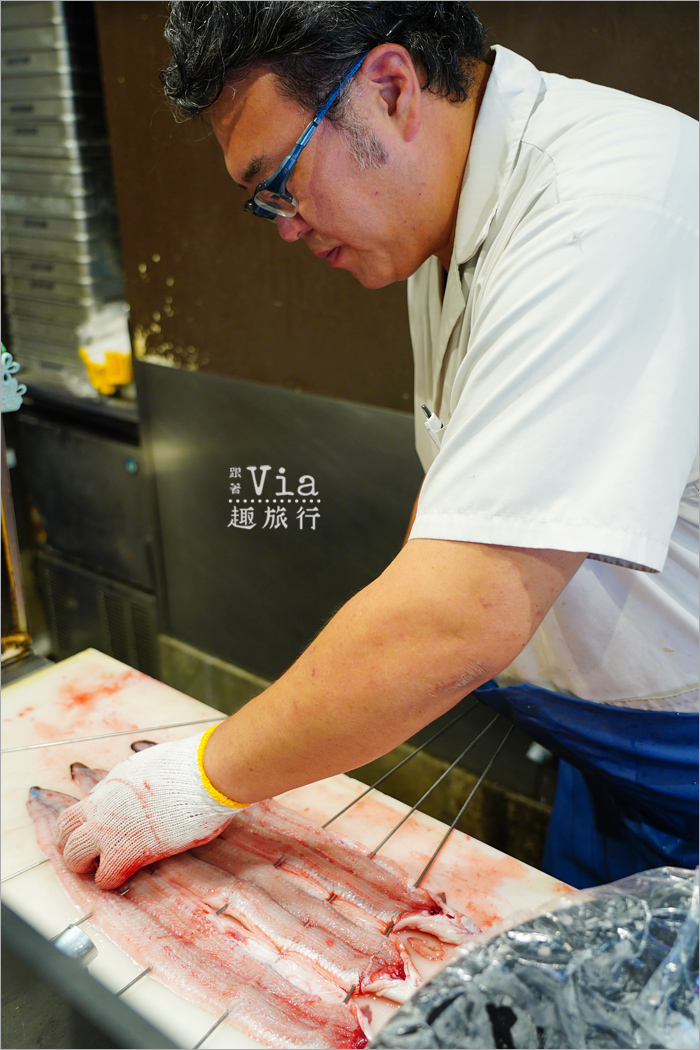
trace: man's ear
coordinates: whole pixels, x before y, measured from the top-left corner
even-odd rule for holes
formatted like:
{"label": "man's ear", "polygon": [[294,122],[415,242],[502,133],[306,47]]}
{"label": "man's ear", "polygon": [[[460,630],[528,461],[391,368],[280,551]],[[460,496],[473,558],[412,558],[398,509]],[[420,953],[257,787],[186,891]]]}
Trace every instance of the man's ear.
{"label": "man's ear", "polygon": [[376,113],[382,121],[390,121],[393,129],[407,142],[412,141],[420,129],[422,117],[422,95],[419,77],[409,53],[401,46],[385,43],[371,50],[366,57],[357,76],[358,83],[370,112]]}

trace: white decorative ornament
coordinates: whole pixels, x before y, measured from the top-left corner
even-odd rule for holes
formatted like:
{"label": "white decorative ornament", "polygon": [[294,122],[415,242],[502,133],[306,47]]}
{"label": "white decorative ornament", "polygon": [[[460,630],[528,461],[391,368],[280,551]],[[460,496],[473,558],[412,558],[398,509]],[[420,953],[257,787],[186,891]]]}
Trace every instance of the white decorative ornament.
{"label": "white decorative ornament", "polygon": [[27,390],[26,385],[20,383],[13,377],[20,369],[19,363],[14,361],[11,353],[2,346],[2,353],[1,357],[2,367],[1,408],[2,413],[18,410],[22,404],[22,399]]}

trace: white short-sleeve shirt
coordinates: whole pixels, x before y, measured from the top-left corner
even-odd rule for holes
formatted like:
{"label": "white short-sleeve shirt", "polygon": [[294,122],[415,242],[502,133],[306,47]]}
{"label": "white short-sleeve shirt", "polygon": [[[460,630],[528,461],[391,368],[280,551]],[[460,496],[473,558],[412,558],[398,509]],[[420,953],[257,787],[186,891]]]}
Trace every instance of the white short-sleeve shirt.
{"label": "white short-sleeve shirt", "polygon": [[[431,257],[408,282],[409,314],[415,362],[416,444],[426,475],[411,536],[586,552],[590,555],[554,605],[526,649],[498,680],[505,683],[525,681],[595,701],[618,702],[679,695],[698,688],[698,124],[676,111],[610,89],[541,72],[524,59],[499,46],[474,131],[459,204],[454,252],[443,296],[439,261]],[[423,427],[423,403],[446,424],[439,453]]]}

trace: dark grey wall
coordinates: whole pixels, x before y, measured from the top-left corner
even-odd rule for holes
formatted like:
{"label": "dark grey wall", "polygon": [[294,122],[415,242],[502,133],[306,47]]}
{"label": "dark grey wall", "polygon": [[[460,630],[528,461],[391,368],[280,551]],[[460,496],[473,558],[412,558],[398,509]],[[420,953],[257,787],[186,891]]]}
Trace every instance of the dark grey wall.
{"label": "dark grey wall", "polygon": [[[340,605],[380,573],[399,551],[423,473],[414,451],[412,418],[404,413],[283,390],[226,377],[141,365],[137,370],[141,406],[152,459],[161,528],[163,587],[167,634],[266,678],[275,678],[288,667]],[[252,529],[231,525],[233,511],[253,510]],[[260,483],[264,464],[269,466],[261,492],[255,493],[249,465]],[[269,512],[283,510],[287,525],[267,523]],[[312,476],[317,495],[311,498],[309,478],[298,492],[301,476]],[[241,479],[229,478],[231,467],[240,469]],[[283,468],[285,485],[277,479]],[[282,487],[292,494],[279,497]]]}

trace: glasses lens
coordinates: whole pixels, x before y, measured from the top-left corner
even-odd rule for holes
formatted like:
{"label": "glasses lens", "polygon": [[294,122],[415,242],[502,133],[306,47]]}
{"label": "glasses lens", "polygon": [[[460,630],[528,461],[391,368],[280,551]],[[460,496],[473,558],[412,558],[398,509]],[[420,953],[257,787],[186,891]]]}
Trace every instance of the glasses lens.
{"label": "glasses lens", "polygon": [[261,208],[251,199],[243,205],[243,210],[255,216],[266,220],[272,222],[276,221],[277,215],[270,210]]}
{"label": "glasses lens", "polygon": [[258,206],[268,209],[278,215],[284,217],[293,217],[297,212],[297,204],[294,198],[288,199],[270,190],[264,189],[256,193],[254,200]]}

